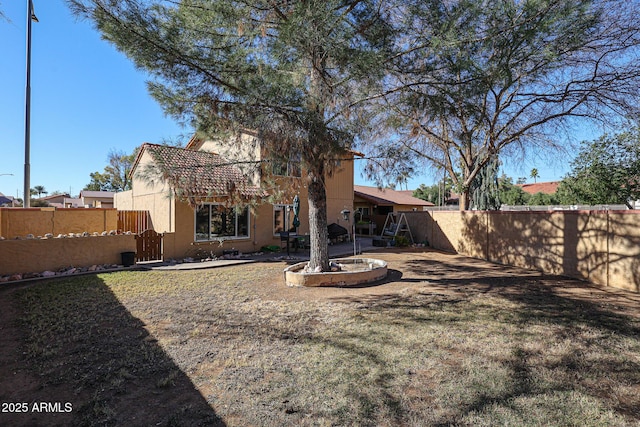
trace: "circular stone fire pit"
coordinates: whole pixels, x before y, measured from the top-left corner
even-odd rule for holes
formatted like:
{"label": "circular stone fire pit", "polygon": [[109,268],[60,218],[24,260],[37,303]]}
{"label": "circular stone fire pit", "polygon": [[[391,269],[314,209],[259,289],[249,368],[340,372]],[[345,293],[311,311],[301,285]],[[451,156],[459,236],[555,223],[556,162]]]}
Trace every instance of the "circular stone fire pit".
{"label": "circular stone fire pit", "polygon": [[287,286],[297,286],[316,287],[327,286],[344,287],[357,285],[374,282],[385,278],[387,274],[387,263],[381,260],[369,258],[344,258],[340,259],[334,259],[330,261],[341,266],[343,270],[332,272],[304,272],[307,262],[298,263],[288,267],[284,271],[285,279]]}

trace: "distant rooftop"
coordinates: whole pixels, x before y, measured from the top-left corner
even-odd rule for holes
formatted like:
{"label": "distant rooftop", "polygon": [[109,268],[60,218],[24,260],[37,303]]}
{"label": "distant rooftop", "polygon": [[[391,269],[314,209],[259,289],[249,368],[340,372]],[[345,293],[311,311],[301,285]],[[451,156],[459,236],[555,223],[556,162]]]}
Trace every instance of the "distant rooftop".
{"label": "distant rooftop", "polygon": [[53,194],[39,198],[38,200],[46,201],[58,199],[58,198],[62,199],[66,197],[70,197],[71,196],[67,193],[60,193],[56,194]]}
{"label": "distant rooftop", "polygon": [[109,191],[96,191],[82,190],[80,193],[80,198],[84,197],[93,198],[113,198],[115,194],[115,192]]}
{"label": "distant rooftop", "polygon": [[523,191],[529,194],[535,194],[539,193],[548,194],[555,194],[559,185],[559,181],[553,181],[549,182],[544,182],[529,184],[516,184],[521,187]]}

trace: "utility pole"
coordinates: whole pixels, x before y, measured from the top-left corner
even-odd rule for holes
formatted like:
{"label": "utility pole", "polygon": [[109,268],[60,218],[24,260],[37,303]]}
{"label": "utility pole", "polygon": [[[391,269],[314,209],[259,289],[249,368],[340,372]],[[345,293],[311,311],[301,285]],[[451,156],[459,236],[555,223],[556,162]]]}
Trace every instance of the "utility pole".
{"label": "utility pole", "polygon": [[30,85],[31,71],[31,43],[32,21],[38,22],[38,20],[34,13],[33,8],[32,0],[27,0],[27,38],[26,67],[25,122],[25,154],[24,177],[24,197],[23,208],[30,208],[30,109],[31,89]]}

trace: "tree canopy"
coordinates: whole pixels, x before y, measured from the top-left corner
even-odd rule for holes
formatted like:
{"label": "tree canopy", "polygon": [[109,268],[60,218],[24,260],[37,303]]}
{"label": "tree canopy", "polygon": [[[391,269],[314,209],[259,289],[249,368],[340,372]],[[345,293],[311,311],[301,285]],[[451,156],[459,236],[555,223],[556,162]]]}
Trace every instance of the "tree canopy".
{"label": "tree canopy", "polygon": [[103,174],[97,171],[90,174],[91,182],[83,189],[94,191],[123,191],[131,189],[131,182],[129,178],[129,174],[133,165],[138,149],[136,149],[132,154],[128,155],[123,151],[111,150],[108,155],[108,164],[104,169]]}
{"label": "tree canopy", "polygon": [[388,3],[382,0],[294,0],[282,1],[260,0],[249,2],[222,0],[143,1],[139,0],[69,0],[75,13],[93,20],[104,38],[111,42],[140,68],[154,76],[148,89],[169,115],[191,121],[198,130],[208,136],[250,129],[258,132],[266,159],[287,160],[292,153],[298,155],[305,170],[309,197],[311,258],[310,267],[328,270],[328,261],[325,177],[354,144],[362,129],[367,111],[364,102],[382,79],[381,66],[386,55],[385,40],[388,28],[384,14]]}
{"label": "tree canopy", "polygon": [[538,178],[540,177],[539,172],[537,168],[533,168],[530,173],[530,176],[533,180],[534,178],[534,183],[536,183]]}
{"label": "tree canopy", "polygon": [[563,203],[596,205],[601,204],[625,204],[631,209],[631,202],[640,199],[640,130],[636,128],[629,131],[611,136],[607,135],[590,142],[584,141],[575,159],[571,164],[572,168],[570,173],[563,179],[558,190]]}
{"label": "tree canopy", "polygon": [[30,189],[31,196],[32,195],[37,195],[39,199],[40,198],[42,197],[42,194],[48,194],[48,192],[45,188],[45,187],[41,185],[37,185]]}
{"label": "tree canopy", "polygon": [[[396,88],[386,96],[384,126],[391,125],[392,135],[376,140],[378,151],[410,153],[412,156],[398,156],[398,162],[422,162],[446,169],[453,180],[462,187],[461,208],[467,208],[471,184],[486,165],[498,156],[523,156],[531,149],[562,149],[558,129],[571,130],[572,126],[583,120],[610,123],[639,114],[637,90],[640,85],[640,29],[638,0],[625,2],[623,8],[618,1],[550,0],[499,0],[487,2],[472,0],[409,0],[397,15],[396,22],[400,29],[396,47],[399,52],[390,63],[389,83]],[[370,173],[383,180],[387,172],[373,164]]]}
{"label": "tree canopy", "polygon": [[434,203],[435,206],[444,206],[446,202],[451,196],[453,189],[450,178],[444,181],[442,180],[435,184],[428,186],[421,184],[413,193],[413,197]]}
{"label": "tree canopy", "polygon": [[[499,179],[499,199],[503,204],[508,205],[524,205],[528,204],[529,200],[529,195],[523,191],[522,187],[518,185],[514,185],[512,178],[504,175]],[[523,183],[518,182],[519,185]]]}

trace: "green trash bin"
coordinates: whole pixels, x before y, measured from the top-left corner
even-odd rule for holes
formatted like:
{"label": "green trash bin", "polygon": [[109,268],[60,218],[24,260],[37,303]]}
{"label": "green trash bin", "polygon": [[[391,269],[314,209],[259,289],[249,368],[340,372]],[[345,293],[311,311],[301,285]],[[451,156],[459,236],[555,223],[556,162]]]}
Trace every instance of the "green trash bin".
{"label": "green trash bin", "polygon": [[135,252],[123,252],[122,251],[121,256],[122,265],[126,267],[133,266],[135,263]]}

